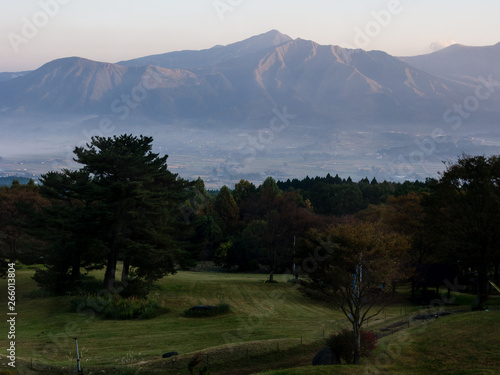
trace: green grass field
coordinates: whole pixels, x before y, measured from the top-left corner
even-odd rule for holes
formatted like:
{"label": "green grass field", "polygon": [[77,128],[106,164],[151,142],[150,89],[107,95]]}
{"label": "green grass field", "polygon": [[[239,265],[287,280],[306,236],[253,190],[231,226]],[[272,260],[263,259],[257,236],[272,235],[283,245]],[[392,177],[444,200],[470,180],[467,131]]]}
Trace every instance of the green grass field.
{"label": "green grass field", "polygon": [[[90,309],[85,309],[79,314],[69,312],[69,297],[39,297],[35,283],[31,280],[32,270],[24,269],[17,272],[17,310],[16,339],[17,359],[41,367],[46,364],[57,366],[70,366],[75,360],[74,337],[78,337],[82,358],[82,364],[87,367],[116,366],[150,361],[160,358],[164,352],[176,351],[180,354],[189,354],[213,348],[230,352],[236,344],[249,343],[251,355],[254,344],[269,341],[281,342],[282,347],[299,344],[301,336],[304,343],[320,339],[324,330],[330,334],[346,324],[339,313],[317,303],[312,303],[284,279],[277,284],[264,284],[265,275],[182,272],[161,280],[151,295],[169,309],[169,313],[150,320],[110,321],[94,316]],[[184,310],[196,304],[216,304],[223,301],[232,306],[229,314],[212,318],[190,319],[183,316]],[[6,335],[1,335],[0,346],[4,349],[7,344]],[[0,280],[0,289],[6,292],[6,281]],[[4,323],[4,331],[8,326]]]}
{"label": "green grass field", "polygon": [[[208,363],[213,374],[249,374],[274,369],[307,366],[317,350],[323,346],[322,337],[349,325],[343,314],[304,296],[283,276],[274,284],[263,283],[265,275],[198,272],[181,272],[160,281],[150,295],[169,309],[169,313],[150,320],[110,321],[94,316],[91,310],[85,310],[80,314],[69,312],[70,297],[42,297],[31,277],[34,271],[24,268],[17,271],[16,361],[18,374],[71,374],[76,359],[73,337],[77,337],[82,355],[82,365],[88,373],[186,374],[188,362],[197,351],[201,353],[202,364]],[[379,372],[418,374],[437,373],[444,362],[445,368],[467,370],[479,362],[487,370],[500,366],[500,313],[495,311],[457,314],[424,324],[417,324],[382,339],[373,360],[380,359],[381,366],[370,366]],[[395,323],[407,321],[409,316],[418,312],[419,308],[403,301],[387,309],[367,327],[376,331]],[[224,301],[231,306],[230,314],[209,318],[193,319],[182,316],[185,309],[198,304],[217,304]],[[366,369],[343,366],[334,368],[304,368],[274,372],[268,374],[364,374]],[[9,346],[4,333],[0,338],[1,356],[0,370],[8,370],[3,352]],[[162,353],[176,351],[180,354],[175,361],[161,359]],[[0,280],[1,300],[6,301],[6,280]],[[388,364],[385,353],[397,344],[398,355],[391,355]],[[460,295],[463,301],[473,300],[472,296]],[[411,338],[400,344],[402,333]],[[8,327],[4,319],[3,332],[7,332]],[[97,278],[102,277],[102,273],[95,273]],[[463,359],[467,366],[459,365]]]}
{"label": "green grass field", "polygon": [[500,374],[500,310],[459,313],[433,320],[426,323],[421,323],[380,340],[379,347],[370,358],[363,360],[363,366],[342,366],[306,367],[277,371],[262,372],[261,375],[305,375],[348,374],[352,375],[371,374],[390,374],[417,375],[440,374],[450,375],[463,374]]}

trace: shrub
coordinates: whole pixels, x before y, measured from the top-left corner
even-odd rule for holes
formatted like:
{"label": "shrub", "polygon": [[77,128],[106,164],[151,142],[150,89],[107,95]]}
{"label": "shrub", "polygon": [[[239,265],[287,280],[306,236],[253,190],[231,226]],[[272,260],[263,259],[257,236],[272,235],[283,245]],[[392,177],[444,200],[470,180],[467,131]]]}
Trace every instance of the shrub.
{"label": "shrub", "polygon": [[361,342],[360,355],[365,357],[369,357],[370,356],[372,351],[376,349],[377,343],[377,339],[376,334],[370,331],[367,331],[361,330],[361,336],[360,340]]}
{"label": "shrub", "polygon": [[[199,351],[190,361],[188,364],[188,370],[191,375],[194,375],[195,368],[201,363],[201,357],[200,359],[201,354]],[[208,366],[206,364],[204,367],[198,370],[198,375],[209,375],[211,374]]]}
{"label": "shrub", "polygon": [[90,309],[96,313],[101,315],[104,319],[117,320],[140,319],[148,319],[153,318],[167,311],[163,308],[155,301],[130,298],[126,299],[116,295],[111,298],[106,296],[101,297],[92,295],[78,296],[71,299],[70,304],[71,311],[78,312],[84,311]]}
{"label": "shrub", "polygon": [[184,311],[184,316],[187,317],[195,318],[212,317],[228,313],[230,310],[230,306],[225,303],[221,303],[217,305],[212,309],[202,310],[193,310],[189,309]]}
{"label": "shrub", "polygon": [[102,288],[102,281],[85,275],[86,276],[82,276],[73,289],[68,293],[71,295],[76,295],[91,294],[89,295],[97,294]]}
{"label": "shrub", "polygon": [[201,353],[199,351],[190,361],[188,364],[188,370],[191,375],[193,375],[195,367],[201,362],[200,355],[201,357]]}
{"label": "shrub", "polygon": [[[336,355],[347,363],[352,363],[354,359],[354,335],[352,330],[344,329],[335,335],[331,335],[326,341],[327,344]],[[360,355],[363,356],[368,357],[370,354],[376,347],[377,342],[376,335],[372,332],[361,330],[361,340]]]}
{"label": "shrub", "polygon": [[119,283],[118,288],[122,287],[123,289],[120,293],[121,296],[125,298],[130,298],[134,297],[144,299],[146,299],[152,287],[152,283],[148,281],[145,281],[133,275],[123,284]]}

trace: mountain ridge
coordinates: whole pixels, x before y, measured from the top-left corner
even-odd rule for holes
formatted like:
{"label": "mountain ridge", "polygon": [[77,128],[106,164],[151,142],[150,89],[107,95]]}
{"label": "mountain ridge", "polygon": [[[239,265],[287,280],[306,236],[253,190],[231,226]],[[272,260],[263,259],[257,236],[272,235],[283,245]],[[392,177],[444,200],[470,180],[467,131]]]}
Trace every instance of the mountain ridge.
{"label": "mountain ridge", "polygon": [[480,76],[486,77],[491,74],[498,79],[500,79],[500,49],[500,42],[494,45],[484,46],[468,46],[460,44],[454,44],[435,52],[418,56],[406,57],[400,57],[400,59],[415,67],[428,72],[432,74],[450,79],[475,80]]}
{"label": "mountain ridge", "polygon": [[[450,52],[462,48],[452,46],[419,60],[395,57],[381,51],[353,50],[331,45],[322,45],[309,40],[295,39],[274,30],[238,42],[199,51],[180,51],[143,57],[114,64],[94,61],[78,57],[69,57],[51,61],[34,71],[0,84],[0,110],[5,114],[22,112],[69,113],[106,116],[122,116],[126,112],[162,121],[187,120],[198,124],[230,122],[257,124],[267,120],[273,108],[287,106],[299,113],[302,122],[330,126],[353,123],[421,122],[442,121],[444,111],[467,96],[474,87],[470,76],[433,74],[421,68],[423,63],[440,56],[449,56]],[[492,118],[498,113],[485,106],[485,118]],[[500,51],[500,43],[490,49]]]}
{"label": "mountain ridge", "polygon": [[288,36],[276,30],[271,31],[248,38],[242,41],[237,42],[224,46],[217,45],[209,49],[197,50],[189,50],[177,51],[147,56],[135,59],[117,62],[118,65],[131,66],[137,66],[152,65],[171,68],[184,68],[204,66],[210,66],[231,58],[240,56],[275,46],[293,39]]}

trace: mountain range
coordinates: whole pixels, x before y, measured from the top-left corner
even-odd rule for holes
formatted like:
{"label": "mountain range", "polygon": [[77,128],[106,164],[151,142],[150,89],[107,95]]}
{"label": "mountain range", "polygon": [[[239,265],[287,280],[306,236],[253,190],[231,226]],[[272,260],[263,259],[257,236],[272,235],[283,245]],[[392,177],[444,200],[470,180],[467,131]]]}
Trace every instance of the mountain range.
{"label": "mountain range", "polygon": [[[327,128],[355,124],[411,124],[442,122],[444,113],[474,94],[480,82],[500,80],[500,44],[484,47],[451,46],[443,50],[426,55],[411,57],[396,57],[380,51],[368,51],[318,44],[312,41],[295,39],[273,30],[233,44],[197,51],[178,51],[113,63],[96,62],[79,57],[64,58],[52,61],[31,72],[0,74],[0,113],[4,116],[15,116],[21,114],[64,114],[124,118],[131,114],[161,123],[183,121],[206,128],[236,123],[245,126],[259,126],[268,121],[274,108],[292,108],[301,123]],[[500,94],[491,88],[492,95],[475,109],[471,121],[494,124],[500,113]]]}

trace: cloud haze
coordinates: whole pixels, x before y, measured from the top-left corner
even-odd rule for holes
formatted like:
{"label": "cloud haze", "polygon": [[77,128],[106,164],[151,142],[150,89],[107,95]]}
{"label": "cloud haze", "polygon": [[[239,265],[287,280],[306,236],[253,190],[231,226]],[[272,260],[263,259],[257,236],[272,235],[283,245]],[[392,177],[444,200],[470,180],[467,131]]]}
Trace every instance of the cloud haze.
{"label": "cloud haze", "polygon": [[457,42],[453,40],[441,40],[443,41],[438,41],[431,43],[430,47],[429,47],[432,52],[435,52],[450,46],[456,44],[457,44]]}

